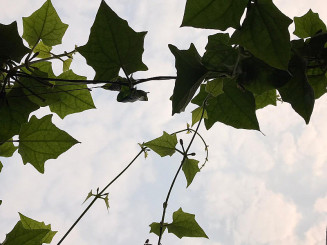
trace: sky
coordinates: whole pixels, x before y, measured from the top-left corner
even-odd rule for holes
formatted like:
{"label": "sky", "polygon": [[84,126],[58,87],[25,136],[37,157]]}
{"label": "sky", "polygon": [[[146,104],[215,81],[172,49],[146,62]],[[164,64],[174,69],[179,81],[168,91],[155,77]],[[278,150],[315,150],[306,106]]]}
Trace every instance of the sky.
{"label": "sky", "polygon": [[[200,131],[209,146],[209,161],[187,189],[185,177],[181,174],[178,178],[169,201],[166,218],[167,222],[172,222],[172,213],[182,207],[183,211],[196,214],[196,220],[210,238],[179,238],[166,232],[161,244],[224,245],[313,245],[324,244],[327,221],[327,128],[325,122],[327,115],[327,101],[324,96],[316,102],[309,126],[287,103],[279,103],[277,107],[270,106],[256,112],[262,133],[254,131],[235,129],[217,122],[208,132],[203,126]],[[54,114],[53,122],[81,142],[55,160],[46,161],[44,174],[40,174],[30,164],[24,165],[18,152],[8,159],[0,158],[4,166],[0,176],[0,199],[4,200],[0,208],[0,242],[19,219],[18,212],[36,220],[45,222],[58,232],[51,243],[55,245],[87,205],[82,203],[91,189],[101,188],[117,175],[140,150],[138,144],[161,136],[163,131],[171,133],[185,128],[191,120],[191,112],[195,107],[190,105],[184,113],[172,116],[170,99],[175,81],[153,81],[138,87],[148,92],[149,101],[126,104],[116,102],[116,93],[94,88],[92,93],[97,109],[68,116],[63,120]],[[157,237],[149,232],[149,224],[160,221],[163,203],[181,159],[179,155],[161,158],[151,151],[148,158],[140,157],[133,165],[109,190],[110,208],[107,212],[104,202],[98,201],[62,244],[96,245],[113,244],[117,245],[134,244],[143,244],[147,238],[152,244],[157,244]],[[134,78],[176,74],[174,57],[168,49],[168,43],[173,44],[180,49],[187,49],[192,42],[202,55],[209,35],[216,33],[212,30],[202,30],[186,27],[180,28],[186,1],[160,0],[106,0],[107,4],[136,31],[147,31],[143,61],[149,67],[148,71],[135,73]],[[90,29],[101,1],[53,0],[53,4],[62,20],[69,25],[62,44],[52,50],[57,53],[72,50],[75,45],[83,45],[87,42]],[[43,0],[1,0],[2,9],[0,17],[0,23],[9,24],[16,20],[22,35],[22,16],[27,17],[43,4]],[[305,1],[280,1],[273,2],[289,17],[301,16],[311,9],[319,14],[321,19],[327,22],[326,0]],[[71,67],[74,72],[92,79],[94,75],[93,69],[86,65],[85,59],[77,53]],[[198,160],[204,160],[203,144],[197,140],[192,148]],[[44,108],[34,113],[39,118],[52,112]],[[54,71],[58,76],[61,71],[60,63],[54,63]],[[185,143],[190,137],[183,135]],[[292,24],[290,30],[295,30]]]}

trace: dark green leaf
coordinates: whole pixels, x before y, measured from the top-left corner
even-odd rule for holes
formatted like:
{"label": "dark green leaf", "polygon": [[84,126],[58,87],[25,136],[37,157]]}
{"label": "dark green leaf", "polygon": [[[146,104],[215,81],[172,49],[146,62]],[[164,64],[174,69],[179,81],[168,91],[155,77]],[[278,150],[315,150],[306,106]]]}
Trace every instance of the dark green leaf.
{"label": "dark green leaf", "polygon": [[223,93],[223,80],[225,80],[221,78],[217,78],[213,80],[207,82],[205,89],[207,93],[211,94],[212,96],[216,97],[221,94]]}
{"label": "dark green leaf", "polygon": [[201,237],[208,238],[208,237],[203,230],[198,224],[195,219],[195,215],[193,214],[186,213],[180,208],[179,210],[173,213],[173,221],[172,223],[167,225],[168,231],[169,233],[173,233],[174,234],[178,237],[180,238],[185,237]]}
{"label": "dark green leaf", "polygon": [[110,80],[118,76],[119,70],[122,68],[126,73],[128,75],[137,71],[143,71],[148,69],[142,61],[144,38],[147,32],[136,32],[130,28],[127,22],[119,17],[103,0],[97,13],[95,21],[91,29],[89,39],[86,45],[77,48],[77,51],[81,53],[85,58],[87,62],[96,72],[95,79],[104,80]]}
{"label": "dark green leaf", "polygon": [[60,155],[79,142],[64,131],[57,128],[51,121],[52,115],[47,115],[42,118],[38,119],[34,116],[32,116],[29,122],[22,125],[21,130],[19,136],[19,148],[18,152],[21,154],[24,164],[28,162],[32,164],[39,172],[44,173],[44,164],[46,160],[51,159],[56,159]]}
{"label": "dark green leaf", "polygon": [[[0,162],[0,173],[2,171],[3,165],[1,161]],[[0,202],[0,206],[2,202],[2,201],[1,199]]]}
{"label": "dark green leaf", "polygon": [[6,240],[1,244],[6,245],[41,245],[46,242],[47,244],[51,243],[53,237],[56,233],[56,231],[51,231],[51,225],[45,225],[44,222],[39,222],[29,218],[21,214],[20,215],[20,221],[18,221],[12,231],[6,235]]}
{"label": "dark green leaf", "polygon": [[27,122],[30,113],[38,109],[39,107],[28,99],[23,92],[21,88],[14,86],[11,90],[6,96],[5,98],[0,98],[0,142],[4,142],[8,140],[14,136],[14,135],[18,134],[22,124]]}
{"label": "dark green leaf", "polygon": [[315,99],[317,99],[319,98],[327,92],[327,78],[325,74],[318,76],[309,76],[308,79],[309,83],[313,89],[314,91]]}
{"label": "dark green leaf", "polygon": [[172,98],[172,114],[179,113],[185,110],[186,107],[193,97],[196,91],[204,79],[206,75],[207,71],[205,67],[201,63],[201,58],[193,44],[191,44],[189,50],[178,50],[174,45],[169,44],[169,48],[175,57],[175,66],[177,70],[177,77]]}
{"label": "dark green leaf", "polygon": [[20,62],[24,55],[28,53],[29,49],[28,48],[24,46],[23,41],[18,32],[17,26],[17,22],[16,21],[8,25],[6,25],[0,24],[0,61],[3,60],[13,60],[17,62]]}
{"label": "dark green leaf", "polygon": [[214,123],[218,121],[236,128],[251,129],[259,130],[259,125],[256,117],[255,110],[256,109],[255,102],[253,94],[245,90],[238,88],[233,80],[227,80],[227,78],[224,82],[224,88],[223,86],[224,93],[216,97],[212,98],[208,100],[208,104],[206,108],[208,115],[208,119],[205,119],[205,125],[207,129],[211,128]]}
{"label": "dark green leaf", "polygon": [[263,93],[258,95],[256,93],[255,96],[256,110],[263,108],[269,105],[273,105],[276,106],[277,96],[276,91],[274,88],[273,90],[269,90]]}
{"label": "dark green leaf", "polygon": [[50,0],[47,0],[42,6],[41,8],[34,12],[31,16],[27,17],[23,17],[23,23],[24,31],[22,37],[27,41],[29,45],[34,47],[41,39],[45,45],[50,46],[54,46],[58,44],[61,44],[63,35],[68,27],[68,25],[63,23],[60,19]]}
{"label": "dark green leaf", "polygon": [[175,134],[171,135],[167,133],[164,131],[162,136],[159,137],[153,140],[147,142],[143,144],[144,146],[148,147],[154,151],[162,157],[167,156],[167,155],[171,156],[175,153],[175,149],[177,142],[177,138]]}
{"label": "dark green leaf", "polygon": [[199,121],[200,121],[202,114],[203,114],[203,118],[209,119],[208,118],[207,113],[205,109],[203,113],[203,108],[204,107],[200,107],[196,108],[196,109],[192,111],[192,126]]}
{"label": "dark green leaf", "polygon": [[17,149],[17,148],[11,141],[10,143],[11,138],[9,141],[10,142],[6,142],[2,144],[0,144],[0,156],[5,157],[11,157],[13,154]]}
{"label": "dark green leaf", "polygon": [[[92,97],[89,90],[85,84],[67,85],[67,82],[56,81],[56,89],[58,92],[58,97],[60,98],[49,106],[51,111],[55,113],[62,118],[70,114],[81,112],[86,110],[95,108]],[[65,72],[58,76],[59,79],[76,80],[85,80],[87,77],[77,75],[71,70]],[[60,86],[64,84],[66,86]]]}
{"label": "dark green leaf", "polygon": [[326,26],[323,21],[319,18],[319,14],[314,12],[310,9],[306,14],[300,17],[294,17],[295,29],[293,33],[297,36],[301,38],[305,38],[314,36],[317,32],[322,31],[326,31]]}
{"label": "dark green leaf", "polygon": [[208,43],[206,46],[206,51],[202,58],[202,62],[205,67],[210,70],[216,71],[220,71],[232,72],[234,68],[237,58],[238,54],[237,50],[232,47],[229,43],[230,37],[229,39],[229,34],[225,33],[219,33],[214,35],[210,35],[208,38]]}
{"label": "dark green leaf", "polygon": [[239,65],[241,73],[237,79],[237,82],[243,86],[248,90],[255,94],[261,94],[269,90],[273,89],[278,88],[284,85],[290,80],[291,76],[288,72],[274,68],[270,66],[258,59],[254,57],[250,57],[242,60]]}
{"label": "dark green leaf", "polygon": [[192,159],[186,158],[183,164],[183,165],[182,169],[186,178],[187,182],[187,187],[191,184],[195,176],[200,170],[198,166],[199,161]]}
{"label": "dark green leaf", "polygon": [[273,67],[284,70],[288,70],[288,64],[290,57],[290,52],[291,48],[288,27],[293,21],[286,16],[273,4],[272,0],[260,0],[251,5],[251,6],[242,25],[241,29],[235,31],[231,38],[231,42],[241,45],[247,49],[257,57]]}
{"label": "dark green leaf", "polygon": [[146,101],[148,101],[147,92],[140,90],[135,89],[137,88],[130,88],[126,86],[123,86],[121,89],[120,93],[117,96],[117,101],[120,102],[126,103],[127,102]]}
{"label": "dark green leaf", "polygon": [[206,91],[206,86],[207,85],[203,84],[200,86],[200,90],[198,94],[193,98],[191,102],[194,104],[198,105],[199,106],[203,106],[203,104],[205,100],[206,99],[207,99],[209,95]]}
{"label": "dark green leaf", "polygon": [[187,0],[183,19],[182,26],[190,26],[200,28],[225,30],[229,27],[239,28],[240,24],[240,19],[245,9],[247,4],[247,0],[191,0]]}
{"label": "dark green leaf", "polygon": [[58,232],[56,231],[51,231],[51,225],[45,225],[45,223],[43,222],[39,222],[25,216],[20,213],[19,213],[22,224],[25,229],[35,230],[38,229],[46,229],[48,230],[48,234],[44,237],[43,238],[41,242],[43,243],[47,243],[49,244],[52,240],[53,236]]}
{"label": "dark green leaf", "polygon": [[314,92],[308,81],[305,71],[305,62],[300,56],[294,55],[290,62],[290,71],[293,76],[291,80],[287,84],[282,87],[278,89],[283,101],[290,103],[293,109],[302,117],[308,125],[313,110],[315,99]]}
{"label": "dark green leaf", "polygon": [[[160,223],[154,222],[153,223],[149,225],[151,229],[150,228],[150,233],[153,233],[157,235],[158,237],[160,234]],[[162,231],[162,235],[166,229],[167,223],[164,223],[164,224]]]}

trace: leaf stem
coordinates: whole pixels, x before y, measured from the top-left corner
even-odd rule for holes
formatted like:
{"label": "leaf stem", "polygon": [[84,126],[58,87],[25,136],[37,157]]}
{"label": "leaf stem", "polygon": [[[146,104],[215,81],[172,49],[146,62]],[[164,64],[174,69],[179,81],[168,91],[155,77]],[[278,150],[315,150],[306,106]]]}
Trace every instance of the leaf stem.
{"label": "leaf stem", "polygon": [[[201,117],[194,134],[193,135],[190,142],[187,147],[185,152],[183,154],[183,158],[179,167],[170,186],[169,190],[164,203],[163,204],[163,209],[162,218],[160,224],[160,231],[158,241],[158,245],[161,245],[161,241],[163,233],[163,231],[165,216],[168,204],[168,201],[170,197],[173,187],[179,174],[181,169],[182,169],[185,159],[187,158],[188,152],[196,136],[203,118],[204,112],[204,110],[203,109]],[[205,106],[206,100],[203,103]]]}
{"label": "leaf stem", "polygon": [[146,147],[142,147],[142,148],[140,151],[126,167],[111,181],[96,195],[92,201],[83,212],[77,219],[60,240],[57,244],[58,245],[62,243],[65,239],[78,223],[82,218],[88,211],[99,197],[105,192],[108,187],[112,184],[127,170],[142,153],[143,152],[145,151]]}

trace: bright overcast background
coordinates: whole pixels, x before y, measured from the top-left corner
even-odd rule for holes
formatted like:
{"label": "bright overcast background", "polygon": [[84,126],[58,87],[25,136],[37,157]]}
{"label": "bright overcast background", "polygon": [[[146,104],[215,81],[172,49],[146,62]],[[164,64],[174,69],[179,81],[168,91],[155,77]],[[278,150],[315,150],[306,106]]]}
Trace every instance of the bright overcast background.
{"label": "bright overcast background", "polygon": [[[198,222],[211,239],[195,238],[179,238],[165,232],[162,244],[220,245],[243,244],[307,245],[324,244],[327,220],[327,128],[325,120],[327,116],[327,99],[323,97],[316,102],[314,111],[309,125],[286,103],[280,104],[276,107],[270,106],[256,112],[263,133],[236,129],[217,123],[207,132],[203,126],[200,130],[209,145],[209,161],[187,190],[185,177],[181,173],[172,193],[165,221],[171,222],[173,212],[182,207],[185,212],[194,213]],[[57,115],[53,117],[55,124],[83,143],[74,146],[57,159],[46,162],[44,175],[40,174],[30,164],[24,165],[18,153],[8,159],[0,159],[4,165],[0,178],[0,198],[4,201],[0,207],[0,242],[19,219],[18,212],[32,218],[52,225],[53,230],[58,231],[53,240],[55,245],[87,205],[82,203],[90,190],[104,187],[140,150],[138,144],[159,137],[164,130],[170,133],[184,128],[191,119],[190,111],[195,107],[190,106],[185,113],[172,117],[170,99],[175,81],[153,81],[138,87],[149,92],[149,101],[126,104],[116,102],[116,93],[95,88],[92,93],[97,109],[69,116],[62,121]],[[148,158],[140,157],[130,169],[109,190],[110,209],[108,213],[103,201],[99,200],[62,244],[95,245],[113,244],[117,245],[136,244],[143,245],[146,239],[150,239],[150,243],[157,244],[157,236],[149,233],[149,224],[160,221],[163,203],[172,180],[181,160],[181,155],[161,158],[151,151]],[[107,4],[136,31],[147,31],[143,60],[150,70],[137,73],[133,77],[142,78],[160,75],[176,75],[174,57],[166,46],[170,43],[181,49],[187,49],[192,41],[202,56],[208,35],[216,32],[191,28],[180,28],[186,0],[106,0]],[[52,0],[53,4],[63,22],[70,24],[62,44],[54,48],[53,52],[71,51],[75,45],[83,45],[87,42],[90,29],[101,0]],[[22,16],[27,17],[43,4],[44,0],[1,0],[0,22],[6,25],[16,20],[22,35]],[[327,23],[327,0],[296,0],[279,0],[274,3],[290,18],[303,15],[311,8]],[[75,73],[93,78],[94,72],[80,55],[76,55],[71,67]],[[201,162],[204,158],[202,142],[196,141],[192,151],[198,152],[197,157]],[[49,112],[46,108],[35,113],[39,118]],[[60,74],[62,66],[58,62],[54,69],[56,74]],[[292,23],[290,30],[295,30]]]}

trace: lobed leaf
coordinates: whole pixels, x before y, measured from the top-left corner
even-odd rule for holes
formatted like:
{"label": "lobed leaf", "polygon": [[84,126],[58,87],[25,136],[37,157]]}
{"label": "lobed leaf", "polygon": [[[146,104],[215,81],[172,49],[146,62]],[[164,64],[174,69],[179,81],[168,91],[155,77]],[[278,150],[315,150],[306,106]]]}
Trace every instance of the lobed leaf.
{"label": "lobed leaf", "polygon": [[[154,222],[153,223],[149,225],[151,229],[150,228],[150,233],[153,233],[157,235],[158,237],[160,234],[160,223]],[[164,225],[162,229],[162,235],[166,229],[167,223],[164,223]]]}
{"label": "lobed leaf", "polygon": [[224,88],[223,86],[224,93],[216,97],[212,98],[208,100],[206,108],[208,116],[208,119],[205,119],[205,125],[207,129],[210,129],[214,123],[218,121],[236,128],[251,129],[260,130],[259,126],[255,112],[256,107],[255,104],[255,100],[253,94],[245,90],[243,90],[237,87],[235,81],[226,79],[224,82]]}
{"label": "lobed leaf", "polygon": [[44,243],[50,244],[56,232],[51,230],[51,225],[45,225],[44,222],[39,222],[35,220],[29,218],[19,213],[20,217],[20,221],[18,221],[12,231],[6,235],[6,238],[2,245],[22,245],[20,244],[29,245],[41,245]]}
{"label": "lobed leaf", "polygon": [[96,72],[95,79],[104,80],[110,80],[118,76],[119,70],[123,69],[127,76],[128,75],[137,71],[142,71],[147,70],[147,66],[142,61],[144,38],[147,32],[136,32],[128,25],[127,21],[122,19],[103,1],[102,1],[96,16],[87,44],[77,48],[77,51],[81,53],[85,58],[87,62]]}
{"label": "lobed leaf", "polygon": [[327,79],[326,74],[322,74],[324,75],[314,76],[310,76],[308,77],[308,81],[310,85],[313,89],[314,91],[315,99],[317,99],[319,98],[327,92]]}
{"label": "lobed leaf", "polygon": [[182,169],[186,178],[187,182],[187,187],[191,184],[195,176],[200,170],[198,166],[199,161],[192,159],[186,158],[184,161]]}
{"label": "lobed leaf", "polygon": [[41,40],[36,46],[33,51],[35,53],[40,53],[36,56],[39,58],[47,58],[51,57],[51,53],[52,47],[50,46],[45,45]]}
{"label": "lobed leaf", "polygon": [[148,147],[154,151],[162,157],[167,156],[167,155],[172,156],[175,152],[175,148],[177,144],[177,139],[176,134],[171,135],[167,133],[164,131],[162,136],[159,137],[153,140],[147,142],[143,144],[144,146]]}
{"label": "lobed leaf", "polygon": [[172,114],[179,113],[185,110],[186,107],[193,97],[196,91],[204,79],[207,73],[207,69],[201,64],[201,58],[193,44],[191,44],[189,50],[180,50],[176,47],[170,44],[169,45],[170,51],[174,54],[176,62],[175,61],[175,66],[177,70],[177,77],[172,97]]}
{"label": "lobed leaf", "polygon": [[15,147],[12,141],[11,143],[9,139],[9,142],[6,142],[2,144],[0,144],[0,156],[3,157],[11,157],[13,154],[17,149],[16,145]]}
{"label": "lobed leaf", "polygon": [[300,17],[294,17],[295,29],[293,33],[297,36],[301,38],[305,38],[314,36],[317,32],[322,31],[326,31],[326,26],[323,21],[319,18],[319,14],[314,12],[310,9],[306,14]]}
{"label": "lobed leaf", "polygon": [[28,123],[23,124],[20,131],[19,136],[19,148],[18,152],[21,154],[24,164],[28,162],[34,166],[40,173],[44,173],[44,164],[46,160],[51,159],[56,159],[60,155],[79,142],[64,131],[57,128],[51,121],[53,115],[47,115],[42,118],[38,119],[34,116],[32,116]]}
{"label": "lobed leaf", "polygon": [[169,233],[173,233],[174,234],[178,237],[180,238],[185,237],[201,237],[208,238],[208,237],[203,230],[198,224],[195,219],[195,215],[183,212],[182,208],[179,209],[179,210],[173,213],[173,222],[167,225],[168,231]]}
{"label": "lobed leaf", "polygon": [[288,27],[293,21],[286,16],[273,4],[272,0],[261,0],[251,4],[241,28],[235,31],[231,38],[231,42],[241,45],[250,51],[253,55],[262,60],[271,66],[283,70],[287,70],[291,52],[290,38],[289,34]]}
{"label": "lobed leaf", "polygon": [[230,27],[239,28],[240,24],[240,20],[243,13],[245,9],[247,4],[247,0],[191,0],[187,0],[184,14],[183,21],[181,26],[190,26],[199,28],[214,29],[222,30],[223,31]]}
{"label": "lobed leaf", "polygon": [[29,45],[33,47],[37,45],[40,40],[42,40],[44,44],[51,47],[56,45],[61,44],[63,35],[64,35],[68,27],[68,25],[62,22],[57,13],[51,2],[51,0],[47,0],[41,7],[28,17],[23,17],[23,29],[24,29],[22,37],[27,41]]}
{"label": "lobed leaf", "polygon": [[224,79],[222,78],[217,78],[215,79],[207,82],[207,83],[205,87],[205,91],[215,97],[223,93],[223,83]]}
{"label": "lobed leaf", "polygon": [[5,98],[0,98],[0,142],[4,142],[8,140],[19,133],[20,128],[23,123],[27,122],[30,113],[38,109],[40,107],[29,100],[25,95],[20,87],[15,85],[11,90],[7,93]]}
{"label": "lobed leaf", "polygon": [[269,90],[261,94],[255,94],[254,96],[255,98],[256,110],[263,108],[269,105],[273,105],[275,106],[277,105],[276,100],[277,102],[277,96],[276,91],[274,88],[273,90]]}
{"label": "lobed leaf", "polygon": [[[81,112],[90,109],[94,109],[95,107],[92,97],[88,88],[86,84],[80,84],[72,85],[71,81],[68,86],[67,83],[68,82],[56,81],[55,85],[56,85],[58,100],[52,103],[51,103],[49,107],[51,111],[56,113],[59,117],[63,119],[65,117],[70,114]],[[77,80],[85,80],[87,77],[77,75],[71,70],[67,70],[69,71],[64,72],[58,76],[58,79]],[[66,86],[59,86],[64,85]]]}
{"label": "lobed leaf", "polygon": [[26,55],[30,50],[26,47],[24,46],[23,41],[18,32],[17,23],[16,21],[15,21],[8,25],[6,25],[0,24],[0,65],[2,61],[9,60],[13,60],[17,62],[20,62],[24,55]]}

